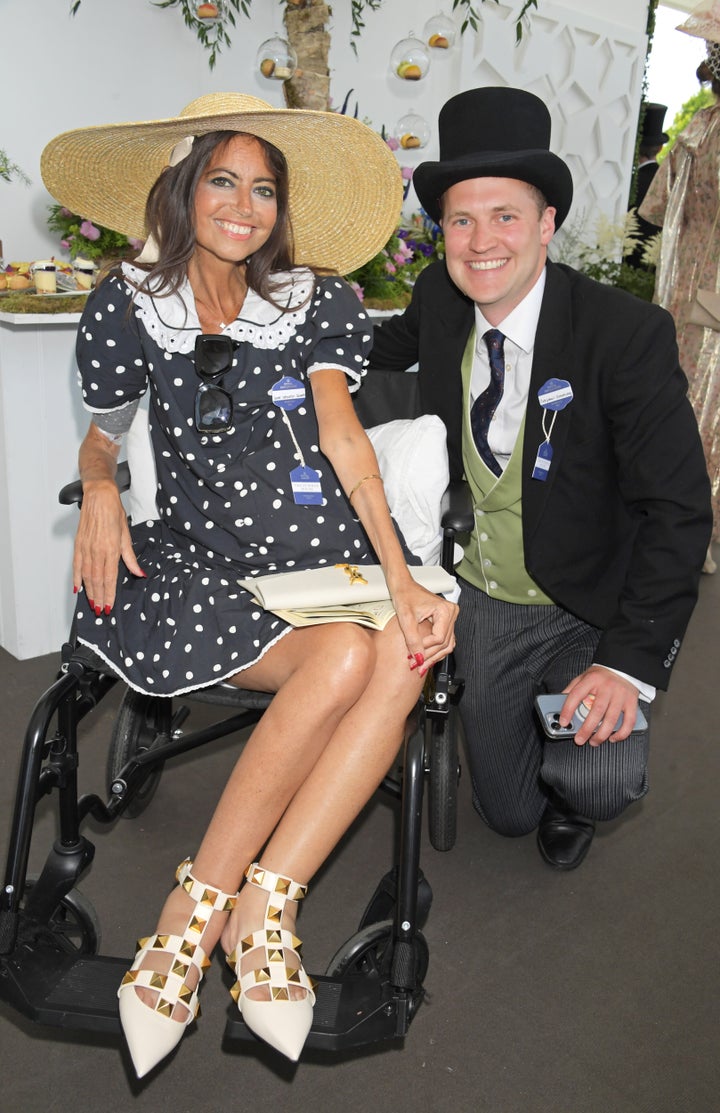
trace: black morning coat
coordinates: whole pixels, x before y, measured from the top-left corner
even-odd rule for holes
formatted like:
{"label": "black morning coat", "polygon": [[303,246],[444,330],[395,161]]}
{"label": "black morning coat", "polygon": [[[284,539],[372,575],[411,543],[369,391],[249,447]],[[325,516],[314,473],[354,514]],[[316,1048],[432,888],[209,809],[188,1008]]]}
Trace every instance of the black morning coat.
{"label": "black morning coat", "polygon": [[[709,483],[696,421],[686,395],[687,380],[679,365],[673,320],[666,311],[619,290],[593,281],[568,267],[547,262],[547,277],[535,343],[523,443],[522,496],[524,556],[528,573],[554,602],[603,631],[594,660],[665,690],[697,597],[699,577],[710,537],[712,520]],[[444,262],[436,262],[419,275],[408,310],[376,328],[370,366],[401,371],[418,362],[421,411],[438,415],[447,427],[451,479],[463,476],[461,444],[462,408],[461,361],[474,320],[474,305],[450,280]],[[545,482],[531,478],[538,447],[545,440],[538,391],[549,378],[568,379],[573,389],[573,401],[558,413],[552,434],[553,459]]]}

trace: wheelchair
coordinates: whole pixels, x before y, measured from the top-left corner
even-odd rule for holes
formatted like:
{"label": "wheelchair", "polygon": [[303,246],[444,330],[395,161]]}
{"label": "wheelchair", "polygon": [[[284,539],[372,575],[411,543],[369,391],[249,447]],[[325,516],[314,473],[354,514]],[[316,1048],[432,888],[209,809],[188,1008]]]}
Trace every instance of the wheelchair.
{"label": "wheelchair", "polygon": [[[62,649],[60,674],[35,705],[25,735],[0,906],[0,998],[26,1017],[42,1025],[80,1031],[120,1034],[116,990],[132,959],[99,954],[100,926],[94,907],[76,886],[93,861],[95,847],[82,829],[88,818],[105,827],[140,815],[149,806],[167,761],[257,723],[273,697],[223,683],[173,699],[147,696],[127,689],[109,743],[106,786],[97,792],[78,794],[79,726],[119,680],[92,651],[74,642],[74,632]],[[421,698],[407,721],[400,763],[385,777],[381,789],[400,802],[399,837],[395,865],[380,880],[359,921],[358,930],[336,951],[323,974],[312,973],[317,984],[313,1026],[305,1048],[335,1052],[404,1037],[424,995],[423,983],[430,957],[422,929],[430,909],[433,893],[419,866],[425,781],[428,785],[430,842],[435,850],[448,851],[454,844],[459,773],[456,706],[463,689],[450,657],[429,671]],[[416,375],[372,371],[359,394],[358,413],[365,427],[392,418],[417,416]],[[463,485],[450,485],[441,506],[442,565],[452,572],[455,536],[472,528],[472,509]],[[28,878],[28,864],[37,804],[52,793],[56,804],[58,833],[38,878]],[[223,717],[199,729],[183,730],[193,702],[213,704]],[[254,1040],[236,1007],[229,1005],[225,1033],[227,1042]],[[76,481],[60,492],[60,502],[79,505],[82,490]],[[124,462],[117,473],[121,490],[129,485],[129,467]]]}

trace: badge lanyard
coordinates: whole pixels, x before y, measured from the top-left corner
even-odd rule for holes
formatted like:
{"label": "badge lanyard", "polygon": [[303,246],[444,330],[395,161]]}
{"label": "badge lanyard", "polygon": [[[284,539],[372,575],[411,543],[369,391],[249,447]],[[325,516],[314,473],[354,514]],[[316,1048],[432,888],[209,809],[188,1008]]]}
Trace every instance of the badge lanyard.
{"label": "badge lanyard", "polygon": [[[566,407],[573,400],[573,392],[570,383],[565,379],[551,378],[545,382],[538,392],[538,399],[543,410],[542,419],[542,428],[545,439],[538,448],[531,478],[544,482],[547,478],[553,457],[553,449],[551,443],[551,437],[558,412]],[[548,416],[548,411],[552,411],[552,416],[549,423],[549,429],[546,423]]]}
{"label": "badge lanyard", "polygon": [[289,376],[283,376],[271,389],[270,393],[274,404],[280,409],[283,420],[289,431],[300,465],[289,472],[294,502],[298,505],[323,505],[324,503],[319,473],[307,465],[291,424],[289,412],[299,407],[306,399],[306,389],[303,383]]}

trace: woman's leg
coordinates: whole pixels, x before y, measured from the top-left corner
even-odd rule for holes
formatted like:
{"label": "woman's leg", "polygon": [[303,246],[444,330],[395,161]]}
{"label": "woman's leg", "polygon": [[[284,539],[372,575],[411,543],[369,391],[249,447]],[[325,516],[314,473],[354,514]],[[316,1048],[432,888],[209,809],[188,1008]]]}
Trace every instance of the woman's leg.
{"label": "woman's leg", "polygon": [[[227,783],[194,861],[193,873],[199,880],[230,893],[239,889],[245,869],[267,843],[262,863],[268,868],[305,884],[314,874],[382,780],[401,743],[406,718],[418,698],[422,681],[409,667],[405,643],[395,619],[380,633],[341,623],[293,631],[273,647],[259,663],[237,675],[239,686],[277,693],[254,730]],[[203,949],[209,954],[222,934],[226,952],[261,921],[266,898],[261,891],[247,886],[224,933],[225,913],[212,916],[202,938]],[[163,908],[156,931],[175,934],[187,920],[190,901],[183,889],[174,889]],[[288,919],[294,921],[295,905],[288,905]]]}

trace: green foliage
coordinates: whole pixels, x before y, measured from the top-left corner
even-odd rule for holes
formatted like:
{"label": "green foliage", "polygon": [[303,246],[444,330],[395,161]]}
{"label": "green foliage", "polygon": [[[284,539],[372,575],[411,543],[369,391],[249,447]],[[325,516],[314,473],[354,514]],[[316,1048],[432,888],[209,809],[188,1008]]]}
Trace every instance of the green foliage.
{"label": "green foliage", "polygon": [[584,217],[580,215],[562,230],[561,238],[555,241],[553,257],[557,262],[568,264],[597,281],[623,289],[647,301],[652,301],[654,291],[656,262],[659,251],[659,235],[651,238],[643,247],[641,266],[631,265],[628,260],[640,243],[636,210],[630,210],[620,224],[613,224],[603,213],[598,217],[592,229],[586,229]]}
{"label": "green foliage", "polygon": [[[232,42],[227,28],[236,26],[235,13],[250,18],[252,0],[224,0],[224,14],[217,22],[210,25],[196,17],[190,5],[190,0],[150,0],[154,5],[161,8],[180,8],[187,27],[195,33],[200,43],[209,53],[209,68],[213,70],[218,55],[224,47],[230,47]],[[385,0],[351,0],[352,31],[350,40],[353,51],[357,54],[357,41],[365,27],[364,16],[367,10],[378,11]],[[476,32],[478,28],[479,15],[471,0],[453,0],[453,10],[459,8],[463,14],[461,34],[469,27]],[[532,7],[537,9],[538,0],[525,0],[515,23],[516,43],[521,42],[523,35],[523,20]],[[74,16],[80,7],[82,0],[70,0],[70,14]],[[279,0],[281,5],[287,4],[287,0]],[[489,0],[479,0],[483,4]]]}
{"label": "green foliage", "polygon": [[662,162],[671,149],[681,131],[685,128],[697,111],[703,108],[708,107],[715,103],[715,97],[710,89],[703,87],[686,101],[676,115],[671,126],[667,128],[668,141],[658,156],[658,163]]}
{"label": "green foliage", "polygon": [[14,177],[27,185],[31,184],[30,180],[23,170],[16,164],[12,162],[4,149],[0,149],[0,179],[10,182]]}

